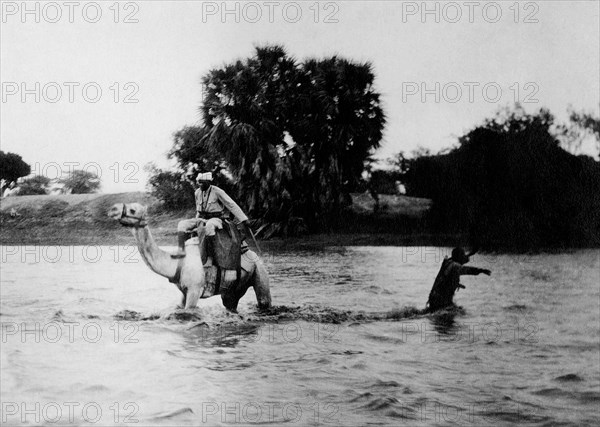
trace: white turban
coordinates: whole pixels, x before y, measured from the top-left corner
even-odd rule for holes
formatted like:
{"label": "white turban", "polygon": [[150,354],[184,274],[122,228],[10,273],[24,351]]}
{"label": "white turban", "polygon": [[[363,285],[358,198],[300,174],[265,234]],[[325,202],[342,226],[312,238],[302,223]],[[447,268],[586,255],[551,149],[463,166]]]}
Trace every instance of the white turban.
{"label": "white turban", "polygon": [[211,182],[213,179],[212,173],[210,172],[208,172],[204,173],[199,173],[196,179],[197,182],[206,181],[207,181]]}

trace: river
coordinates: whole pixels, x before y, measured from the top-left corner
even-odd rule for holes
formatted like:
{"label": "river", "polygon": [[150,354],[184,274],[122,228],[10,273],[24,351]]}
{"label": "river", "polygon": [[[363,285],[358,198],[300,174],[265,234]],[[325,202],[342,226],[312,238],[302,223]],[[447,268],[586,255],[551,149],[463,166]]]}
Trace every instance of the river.
{"label": "river", "polygon": [[471,265],[492,269],[492,276],[462,277],[465,288],[454,298],[464,311],[434,316],[411,316],[411,307],[423,308],[440,263],[451,248],[373,247],[342,247],[294,249],[267,248],[263,257],[271,276],[274,315],[262,316],[257,313],[252,289],[241,301],[238,315],[225,312],[218,297],[202,300],[195,317],[187,321],[176,308],[181,296],[175,286],[148,270],[134,247],[3,246],[1,272],[1,420],[4,425],[281,425],[514,425],[598,425],[600,418],[600,250],[540,255],[474,255]]}

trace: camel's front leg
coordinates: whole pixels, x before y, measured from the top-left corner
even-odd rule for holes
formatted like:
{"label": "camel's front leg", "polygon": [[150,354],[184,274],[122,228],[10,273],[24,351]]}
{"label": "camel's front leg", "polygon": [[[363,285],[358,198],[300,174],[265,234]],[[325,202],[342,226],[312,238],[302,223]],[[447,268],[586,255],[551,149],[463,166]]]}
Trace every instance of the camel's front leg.
{"label": "camel's front leg", "polygon": [[187,295],[187,289],[183,289],[182,292],[182,297],[180,305],[177,307],[182,309],[185,308]]}
{"label": "camel's front leg", "polygon": [[271,307],[271,297],[268,273],[263,263],[259,260],[257,260],[254,275],[253,287],[255,292],[259,309],[267,309]]}
{"label": "camel's front leg", "polygon": [[202,289],[201,287],[196,285],[196,286],[191,287],[187,292],[185,304],[185,309],[191,309],[196,308],[198,301],[200,298],[202,294]]}

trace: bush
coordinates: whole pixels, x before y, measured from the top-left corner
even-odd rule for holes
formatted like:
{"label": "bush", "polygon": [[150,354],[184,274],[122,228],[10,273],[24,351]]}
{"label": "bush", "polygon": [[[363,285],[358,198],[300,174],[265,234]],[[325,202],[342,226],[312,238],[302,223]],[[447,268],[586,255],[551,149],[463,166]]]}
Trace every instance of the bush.
{"label": "bush", "polygon": [[397,181],[400,181],[401,175],[398,171],[390,170],[376,170],[372,172],[369,186],[370,190],[374,191],[378,194],[398,194],[398,188],[396,184]]}
{"label": "bush", "polygon": [[99,190],[101,185],[100,178],[94,173],[81,170],[73,170],[67,178],[60,180],[64,185],[64,189],[69,191],[73,194],[85,194],[94,193]]}
{"label": "bush", "polygon": [[159,200],[161,201],[164,207],[170,210],[179,210],[188,209],[195,206],[194,193],[195,190],[189,182],[181,180],[181,174],[169,171],[162,170],[155,167],[150,167],[150,177],[148,182],[150,193]]}
{"label": "bush", "polygon": [[498,117],[471,131],[459,140],[460,146],[446,155],[422,156],[414,160],[407,176],[409,195],[433,199],[432,221],[439,230],[469,234],[474,243],[489,249],[520,250],[596,245],[600,244],[600,184],[600,163],[586,156],[575,156],[560,148],[559,142],[550,130],[554,118],[545,110],[535,115],[513,113],[502,120]]}
{"label": "bush", "polygon": [[19,186],[19,195],[43,195],[48,194],[48,188],[50,181],[50,179],[44,176],[37,175],[31,178],[24,180]]}

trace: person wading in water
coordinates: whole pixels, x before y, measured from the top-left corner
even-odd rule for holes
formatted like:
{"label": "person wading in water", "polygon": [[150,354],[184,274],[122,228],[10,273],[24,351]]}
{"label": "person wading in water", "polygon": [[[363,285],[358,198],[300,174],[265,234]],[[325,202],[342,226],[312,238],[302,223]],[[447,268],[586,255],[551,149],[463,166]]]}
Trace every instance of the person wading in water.
{"label": "person wading in water", "polygon": [[490,276],[491,270],[465,266],[469,261],[469,257],[475,253],[475,250],[467,255],[462,248],[458,247],[453,249],[451,258],[444,258],[441,268],[436,278],[430,293],[425,311],[431,312],[454,306],[453,297],[456,291],[460,288],[466,288],[460,282],[460,275],[478,275],[482,273]]}
{"label": "person wading in water", "polygon": [[174,258],[180,258],[185,257],[185,243],[189,235],[200,223],[205,222],[205,231],[206,247],[209,257],[214,257],[214,242],[216,229],[223,229],[223,219],[227,210],[232,214],[239,223],[242,234],[245,238],[251,236],[248,224],[248,218],[241,209],[224,190],[212,184],[213,177],[211,172],[199,173],[196,180],[200,187],[195,192],[195,197],[197,214],[195,218],[183,220],[178,223],[178,251],[170,256]]}

